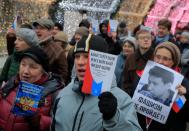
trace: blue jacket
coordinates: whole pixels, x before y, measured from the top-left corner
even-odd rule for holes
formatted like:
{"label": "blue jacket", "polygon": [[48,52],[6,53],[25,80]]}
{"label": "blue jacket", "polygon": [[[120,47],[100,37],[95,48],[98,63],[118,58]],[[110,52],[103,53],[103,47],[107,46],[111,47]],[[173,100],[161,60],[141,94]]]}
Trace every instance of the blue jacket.
{"label": "blue jacket", "polygon": [[117,86],[120,87],[121,87],[122,81],[123,81],[123,77],[122,73],[124,69],[125,65],[126,57],[121,51],[120,55],[118,55],[116,66],[115,71]]}

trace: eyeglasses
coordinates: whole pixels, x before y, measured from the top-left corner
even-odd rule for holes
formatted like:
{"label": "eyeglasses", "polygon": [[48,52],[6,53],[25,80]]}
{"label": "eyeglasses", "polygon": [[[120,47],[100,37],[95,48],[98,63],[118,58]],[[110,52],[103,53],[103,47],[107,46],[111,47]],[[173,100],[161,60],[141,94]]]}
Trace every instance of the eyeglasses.
{"label": "eyeglasses", "polygon": [[150,36],[139,36],[138,39],[144,40],[145,39],[149,40],[153,38]]}
{"label": "eyeglasses", "polygon": [[169,61],[173,60],[171,59],[173,58],[169,58],[164,56],[159,55],[155,55],[154,58],[158,60]]}

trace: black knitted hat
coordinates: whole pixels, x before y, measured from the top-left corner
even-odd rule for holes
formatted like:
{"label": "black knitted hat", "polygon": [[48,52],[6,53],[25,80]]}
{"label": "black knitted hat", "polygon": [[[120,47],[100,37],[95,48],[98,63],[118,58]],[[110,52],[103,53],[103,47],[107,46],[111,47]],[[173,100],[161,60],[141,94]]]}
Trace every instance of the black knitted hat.
{"label": "black knitted hat", "polygon": [[85,27],[89,29],[90,25],[90,23],[87,19],[83,19],[79,24],[79,27]]}
{"label": "black knitted hat", "polygon": [[29,57],[39,64],[42,65],[43,69],[47,72],[49,71],[49,62],[47,54],[40,48],[38,47],[32,47],[30,48],[24,52],[20,59],[20,62],[24,57],[28,56],[26,57]]}
{"label": "black knitted hat", "polygon": [[81,40],[78,41],[78,43],[76,43],[74,51],[74,54],[78,52],[89,52],[90,49],[98,51],[107,53],[108,49],[108,46],[105,40],[99,36],[94,35],[90,34],[86,37],[82,37]]}

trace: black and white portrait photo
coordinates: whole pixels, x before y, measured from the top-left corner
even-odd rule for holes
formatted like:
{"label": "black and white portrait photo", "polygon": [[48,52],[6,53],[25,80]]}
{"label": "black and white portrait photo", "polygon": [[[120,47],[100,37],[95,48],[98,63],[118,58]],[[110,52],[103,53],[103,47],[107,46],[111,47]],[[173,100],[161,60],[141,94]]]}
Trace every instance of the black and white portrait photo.
{"label": "black and white portrait photo", "polygon": [[132,99],[135,104],[135,108],[137,112],[146,116],[154,120],[164,124],[166,121],[168,117],[174,101],[178,93],[176,89],[177,85],[181,84],[182,80],[183,80],[183,76],[177,72],[165,66],[152,61],[148,61],[146,66],[140,79],[133,96]]}
{"label": "black and white portrait photo", "polygon": [[169,106],[172,100],[173,94],[174,96],[174,91],[173,91],[169,88],[172,86],[174,79],[174,75],[173,73],[162,68],[158,66],[155,66],[149,70],[148,83],[143,86],[139,92],[140,93],[148,97],[153,99],[154,100],[159,101],[161,103],[167,105],[165,106]]}

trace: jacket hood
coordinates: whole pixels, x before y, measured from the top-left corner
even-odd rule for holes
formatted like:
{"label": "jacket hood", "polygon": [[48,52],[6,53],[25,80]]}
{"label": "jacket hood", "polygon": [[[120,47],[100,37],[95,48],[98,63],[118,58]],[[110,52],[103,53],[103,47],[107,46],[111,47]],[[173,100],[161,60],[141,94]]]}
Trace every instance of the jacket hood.
{"label": "jacket hood", "polygon": [[99,24],[99,29],[101,34],[103,34],[102,31],[102,26],[104,25],[108,27],[108,24],[109,20],[104,20],[103,22]]}

